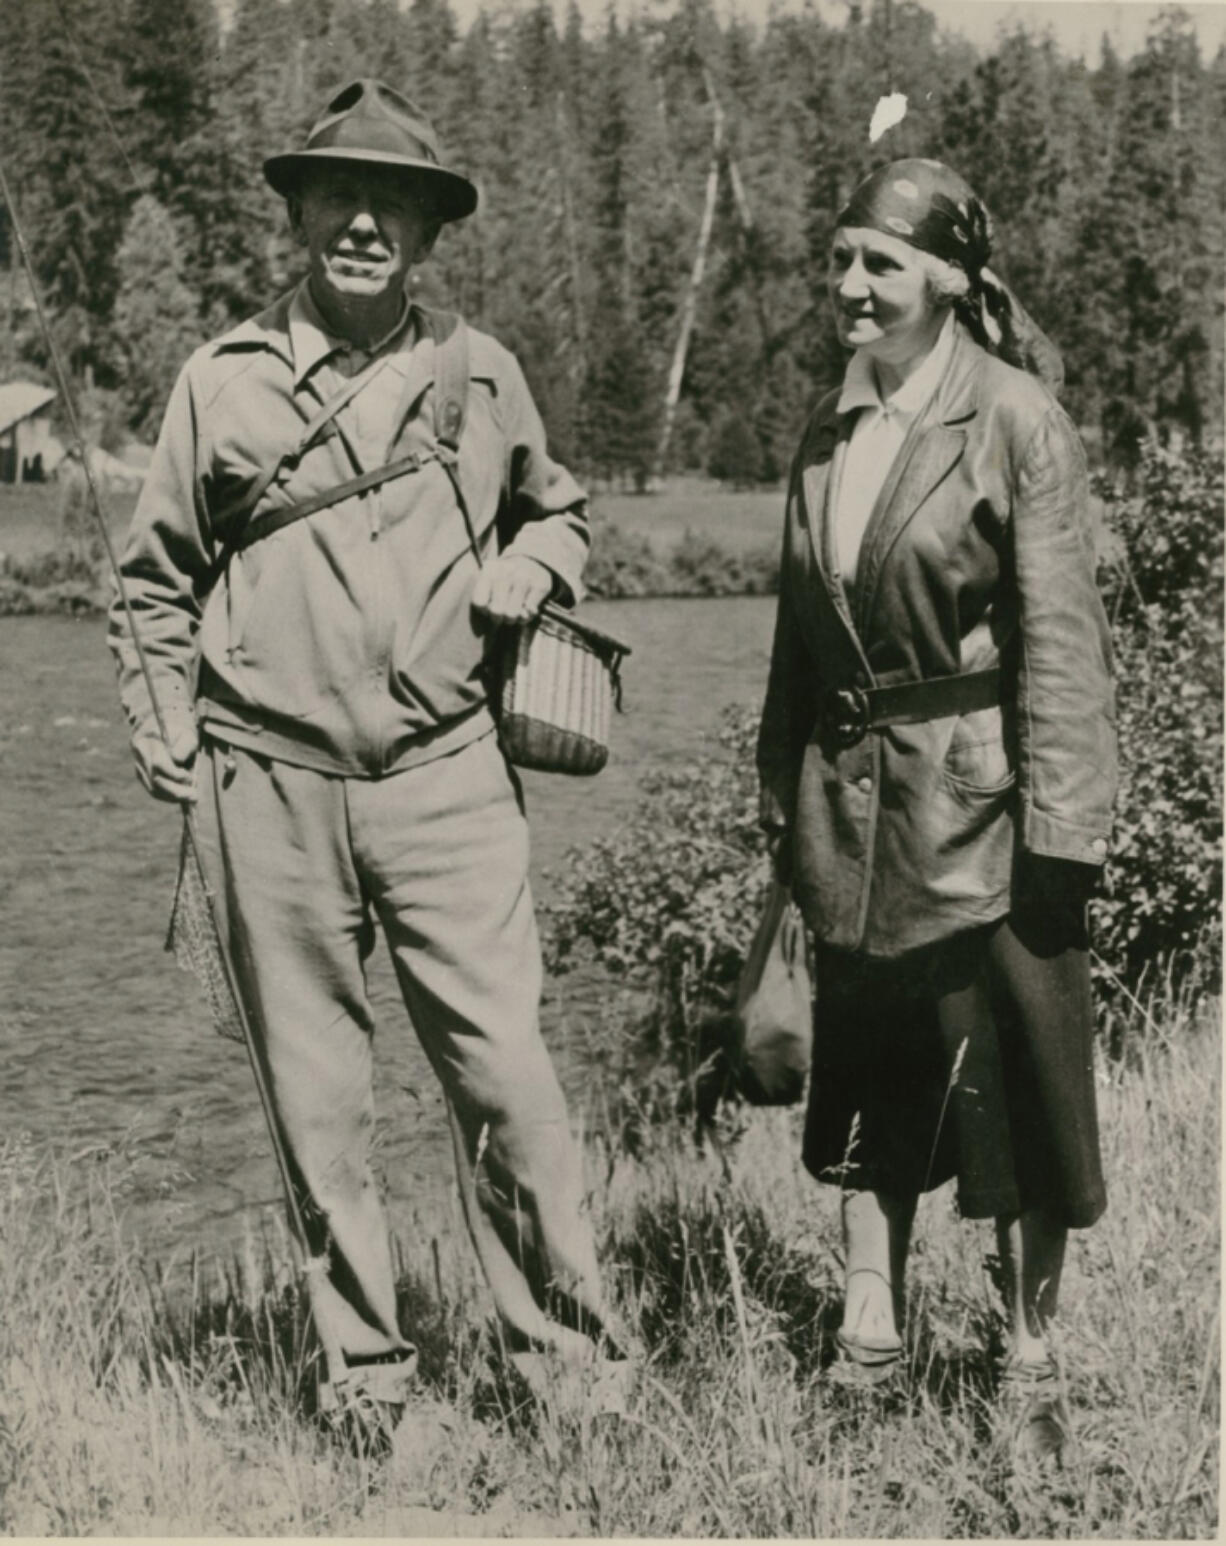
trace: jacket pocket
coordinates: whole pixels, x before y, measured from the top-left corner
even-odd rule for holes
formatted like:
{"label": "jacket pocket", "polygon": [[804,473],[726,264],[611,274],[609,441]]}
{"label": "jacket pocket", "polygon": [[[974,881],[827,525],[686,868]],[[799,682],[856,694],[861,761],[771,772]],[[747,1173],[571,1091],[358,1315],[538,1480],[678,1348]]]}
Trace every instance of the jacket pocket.
{"label": "jacket pocket", "polygon": [[332,566],[314,551],[301,523],[260,541],[232,567],[227,653],[233,684],[252,708],[301,718],[312,715],[352,687],[372,662],[362,618],[353,598],[351,570],[343,582]]}
{"label": "jacket pocket", "polygon": [[1015,760],[1007,747],[1003,713],[999,706],[989,706],[958,718],[954,724],[942,770],[944,781],[952,792],[973,797],[1003,793],[1016,783]]}

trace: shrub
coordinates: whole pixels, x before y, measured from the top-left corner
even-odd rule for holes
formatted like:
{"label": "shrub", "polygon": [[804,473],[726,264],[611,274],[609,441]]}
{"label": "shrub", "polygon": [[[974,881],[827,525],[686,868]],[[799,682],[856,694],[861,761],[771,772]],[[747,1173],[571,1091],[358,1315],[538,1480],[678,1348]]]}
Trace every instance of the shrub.
{"label": "shrub", "polygon": [[86,613],[104,610],[109,599],[100,543],[95,539],[83,551],[74,543],[65,543],[24,560],[17,560],[6,555],[0,556],[0,617],[60,612]]}
{"label": "shrub", "polygon": [[769,871],[763,838],[757,824],[757,786],[753,755],[758,716],[747,708],[726,709],[716,743],[702,763],[647,775],[639,812],[614,835],[568,854],[559,877],[559,900],[546,908],[546,961],[551,972],[564,972],[576,957],[597,961],[614,975],[651,991],[650,1007],[619,1050],[613,1073],[634,1081],[637,1108],[689,1110],[708,1049],[697,1031],[730,1008],[745,951],[758,917]]}
{"label": "shrub", "polygon": [[770,594],[778,588],[778,561],[777,544],[771,543],[741,552],[727,550],[715,539],[688,529],[669,555],[670,594],[708,596]]}
{"label": "shrub", "polygon": [[661,594],[666,581],[666,564],[647,537],[627,532],[615,524],[604,521],[594,523],[592,553],[584,575],[584,582],[591,595],[604,598],[636,598]]}
{"label": "shrub", "polygon": [[688,529],[673,547],[661,550],[646,537],[627,532],[611,522],[596,526],[592,555],[584,577],[590,594],[607,599],[657,596],[686,597],[772,594],[778,587],[778,552],[774,542],[741,551],[728,549],[715,539]]}
{"label": "shrub", "polygon": [[1192,451],[1177,455],[1150,445],[1144,452],[1127,494],[1106,478],[1098,483],[1120,556],[1104,577],[1115,647],[1122,778],[1104,897],[1096,904],[1097,948],[1112,974],[1134,985],[1148,966],[1167,960],[1198,989],[1215,990],[1220,979],[1222,755],[1223,457]]}

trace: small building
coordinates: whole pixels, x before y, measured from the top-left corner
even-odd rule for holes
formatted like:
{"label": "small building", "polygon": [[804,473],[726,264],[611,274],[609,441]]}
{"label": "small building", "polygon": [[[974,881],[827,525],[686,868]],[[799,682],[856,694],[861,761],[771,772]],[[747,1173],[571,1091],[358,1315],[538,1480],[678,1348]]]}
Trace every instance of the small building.
{"label": "small building", "polygon": [[0,483],[39,482],[50,474],[62,450],[50,433],[51,406],[57,395],[54,389],[40,384],[25,382],[10,382],[0,385]]}

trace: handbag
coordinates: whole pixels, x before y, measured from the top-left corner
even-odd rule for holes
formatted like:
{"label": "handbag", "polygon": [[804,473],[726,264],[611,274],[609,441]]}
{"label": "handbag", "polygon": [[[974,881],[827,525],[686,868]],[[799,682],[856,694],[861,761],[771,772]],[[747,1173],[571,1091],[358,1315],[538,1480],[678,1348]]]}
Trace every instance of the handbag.
{"label": "handbag", "polygon": [[810,1063],[812,1043],[812,991],[803,921],[787,886],[772,878],[762,914],[752,940],[738,986],[733,1022],[732,1066],[743,1099],[754,1105],[787,1105],[800,1100]]}
{"label": "handbag", "polygon": [[[516,767],[574,775],[594,775],[606,765],[612,709],[621,709],[620,663],[631,647],[574,618],[567,610],[547,601],[537,617],[527,622],[495,629],[485,664],[491,707],[507,757]],[[443,312],[429,313],[435,344],[435,417],[439,459],[452,485],[478,567],[485,565],[459,476],[459,443],[465,421],[469,373],[466,327],[461,317]]]}

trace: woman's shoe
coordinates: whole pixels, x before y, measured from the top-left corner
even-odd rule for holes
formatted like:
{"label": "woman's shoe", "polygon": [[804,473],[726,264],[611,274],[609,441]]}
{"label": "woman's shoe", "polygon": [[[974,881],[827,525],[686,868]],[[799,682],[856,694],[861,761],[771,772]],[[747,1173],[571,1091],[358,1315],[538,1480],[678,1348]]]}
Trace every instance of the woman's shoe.
{"label": "woman's shoe", "polygon": [[881,1386],[890,1381],[902,1368],[903,1349],[901,1340],[896,1337],[877,1337],[863,1336],[840,1329],[836,1334],[837,1357],[830,1374],[837,1382],[864,1388]]}
{"label": "woman's shoe", "polygon": [[1000,1372],[1000,1396],[1014,1423],[1014,1450],[1017,1458],[1025,1462],[1051,1462],[1058,1465],[1070,1438],[1070,1422],[1060,1386],[1058,1367],[1049,1355],[1042,1360],[1028,1361],[1013,1356],[1004,1363]]}

